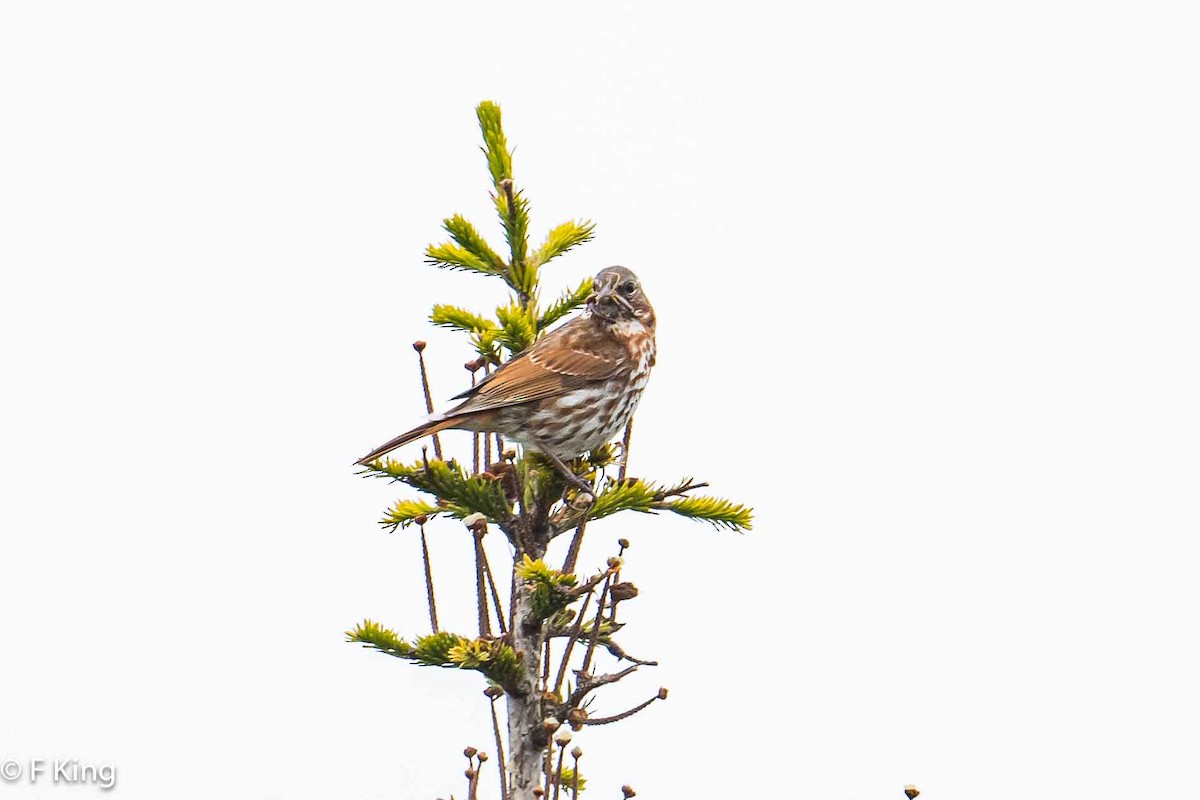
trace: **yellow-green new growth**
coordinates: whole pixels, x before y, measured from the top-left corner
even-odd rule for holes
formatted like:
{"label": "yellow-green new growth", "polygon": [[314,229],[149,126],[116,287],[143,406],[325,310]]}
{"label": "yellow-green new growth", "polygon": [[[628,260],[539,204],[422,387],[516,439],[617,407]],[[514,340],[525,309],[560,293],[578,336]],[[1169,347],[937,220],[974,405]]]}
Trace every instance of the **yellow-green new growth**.
{"label": "yellow-green new growth", "polygon": [[[687,517],[708,522],[719,528],[741,531],[751,530],[752,524],[752,510],[745,506],[717,497],[689,495],[691,491],[706,484],[694,484],[689,478],[671,486],[663,486],[638,479],[630,479],[625,481],[609,481],[596,497],[595,503],[587,513],[588,520],[594,520],[625,511],[649,513],[665,510]],[[578,524],[583,515],[565,507],[554,518],[555,529],[562,530]]]}
{"label": "yellow-green new growth", "polygon": [[449,328],[477,334],[497,330],[496,323],[479,315],[460,307],[443,304],[436,304],[433,309],[429,319],[432,323],[441,327]]}
{"label": "yellow-green new growth", "polygon": [[704,496],[690,496],[663,502],[654,506],[690,518],[706,521],[719,528],[723,527],[735,531],[746,531],[752,529],[753,513],[751,509],[723,498]]}
{"label": "yellow-green new growth", "polygon": [[533,586],[532,604],[535,616],[540,620],[548,619],[567,607],[577,599],[570,591],[578,583],[575,575],[550,568],[540,559],[532,559],[526,554],[521,563],[515,566],[517,577],[527,584]]}
{"label": "yellow-green new growth", "polygon": [[[564,789],[572,789],[575,785],[575,771],[570,767],[564,766],[561,772],[561,782],[557,774],[552,774],[550,779],[552,785],[558,783]],[[586,779],[580,774],[578,781],[578,788],[581,793],[586,788]]]}
{"label": "yellow-green new growth", "polygon": [[520,659],[510,646],[498,640],[480,638],[474,639],[447,632],[440,632],[418,637],[415,644],[410,644],[391,630],[370,620],[366,620],[347,633],[347,641],[360,643],[365,646],[395,657],[415,662],[419,665],[473,670],[479,672],[507,691],[519,691]]}
{"label": "yellow-green new growth", "polygon": [[[541,266],[593,238],[595,225],[587,220],[568,221],[551,229],[540,247],[529,254],[529,203],[523,192],[513,184],[512,155],[502,128],[500,107],[486,100],[477,107],[476,112],[484,142],[482,149],[486,157],[493,190],[492,197],[508,246],[508,261],[491,247],[471,222],[457,213],[443,221],[443,227],[450,236],[450,241],[429,246],[426,251],[426,261],[437,266],[501,277],[515,294],[515,304],[522,306],[530,317],[535,338],[549,323],[538,317],[537,302],[538,274]],[[491,355],[490,343],[484,335],[489,328],[476,324],[480,318],[468,321],[463,315],[454,314],[434,323],[471,331],[480,354]],[[521,331],[509,331],[508,341],[511,345],[532,343],[532,338],[526,339]],[[560,308],[552,316],[556,320],[569,311],[572,306],[564,310]],[[502,321],[495,328],[505,328]]]}
{"label": "yellow-green new growth", "polygon": [[543,310],[537,322],[537,329],[540,334],[585,303],[593,290],[593,279],[589,277],[583,281],[576,289],[567,291]]}
{"label": "yellow-green new growth", "polygon": [[427,502],[413,499],[400,499],[385,514],[379,524],[393,529],[406,527],[418,518],[432,518],[443,510],[436,506]]}
{"label": "yellow-green new growth", "polygon": [[[366,466],[363,473],[404,483],[439,499],[438,509],[460,519],[474,513],[479,513],[494,521],[507,521],[511,516],[511,505],[505,496],[501,485],[495,478],[468,474],[455,461],[447,462],[434,459],[407,465],[388,458],[374,462]],[[385,517],[384,524],[391,524]]]}
{"label": "yellow-green new growth", "polygon": [[532,266],[539,267],[556,257],[583,243],[590,241],[593,237],[595,226],[593,222],[582,220],[563,223],[551,230],[543,243],[530,259]]}
{"label": "yellow-green new growth", "polygon": [[492,101],[484,101],[477,107],[476,112],[484,142],[482,149],[486,156],[493,186],[498,186],[503,179],[512,179],[512,170],[511,153],[508,148],[506,138],[502,128],[500,107]]}
{"label": "yellow-green new growth", "polygon": [[526,349],[536,341],[538,334],[537,318],[535,309],[515,303],[497,308],[497,317],[502,327],[497,339],[513,356]]}

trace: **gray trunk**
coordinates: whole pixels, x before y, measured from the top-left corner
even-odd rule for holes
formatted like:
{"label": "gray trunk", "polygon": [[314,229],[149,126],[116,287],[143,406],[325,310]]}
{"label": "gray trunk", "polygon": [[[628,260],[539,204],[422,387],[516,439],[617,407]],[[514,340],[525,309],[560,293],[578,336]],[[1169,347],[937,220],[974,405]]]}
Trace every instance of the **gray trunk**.
{"label": "gray trunk", "polygon": [[507,697],[508,737],[510,768],[509,797],[504,800],[534,800],[533,789],[541,784],[544,749],[550,736],[543,728],[542,705],[538,685],[541,666],[542,625],[527,625],[532,618],[531,596],[518,584],[515,609],[514,647],[521,655],[524,669],[520,694],[509,693]]}

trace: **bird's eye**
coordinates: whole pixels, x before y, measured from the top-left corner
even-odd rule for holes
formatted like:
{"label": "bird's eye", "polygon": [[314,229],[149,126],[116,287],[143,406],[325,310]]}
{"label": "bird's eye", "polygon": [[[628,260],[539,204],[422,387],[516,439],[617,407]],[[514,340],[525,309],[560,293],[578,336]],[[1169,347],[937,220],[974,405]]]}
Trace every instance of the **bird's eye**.
{"label": "bird's eye", "polygon": [[619,288],[620,292],[625,295],[631,295],[637,290],[637,284],[631,280],[622,284]]}

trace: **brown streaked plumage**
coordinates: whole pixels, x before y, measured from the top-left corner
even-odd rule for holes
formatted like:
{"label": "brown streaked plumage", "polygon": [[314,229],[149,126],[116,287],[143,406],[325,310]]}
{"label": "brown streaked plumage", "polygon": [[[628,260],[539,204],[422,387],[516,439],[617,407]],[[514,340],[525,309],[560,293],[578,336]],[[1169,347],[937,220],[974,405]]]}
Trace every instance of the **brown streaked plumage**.
{"label": "brown streaked plumage", "polygon": [[505,364],[485,380],[454,398],[464,402],[373,450],[356,463],[364,465],[412,441],[449,428],[498,433],[530,449],[545,453],[561,466],[561,460],[573,458],[612,440],[621,432],[635,410],[655,360],[655,314],[635,275],[623,266],[604,268],[595,278],[594,291],[583,314],[566,323]]}

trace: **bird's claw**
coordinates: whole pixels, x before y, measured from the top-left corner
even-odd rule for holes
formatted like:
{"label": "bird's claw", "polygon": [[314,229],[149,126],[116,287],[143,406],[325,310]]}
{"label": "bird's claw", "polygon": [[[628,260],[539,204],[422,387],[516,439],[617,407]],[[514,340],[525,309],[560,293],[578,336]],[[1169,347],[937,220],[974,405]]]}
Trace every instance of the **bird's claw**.
{"label": "bird's claw", "polygon": [[575,495],[569,502],[572,509],[579,511],[585,511],[591,508],[595,503],[595,497],[590,490],[582,491]]}

